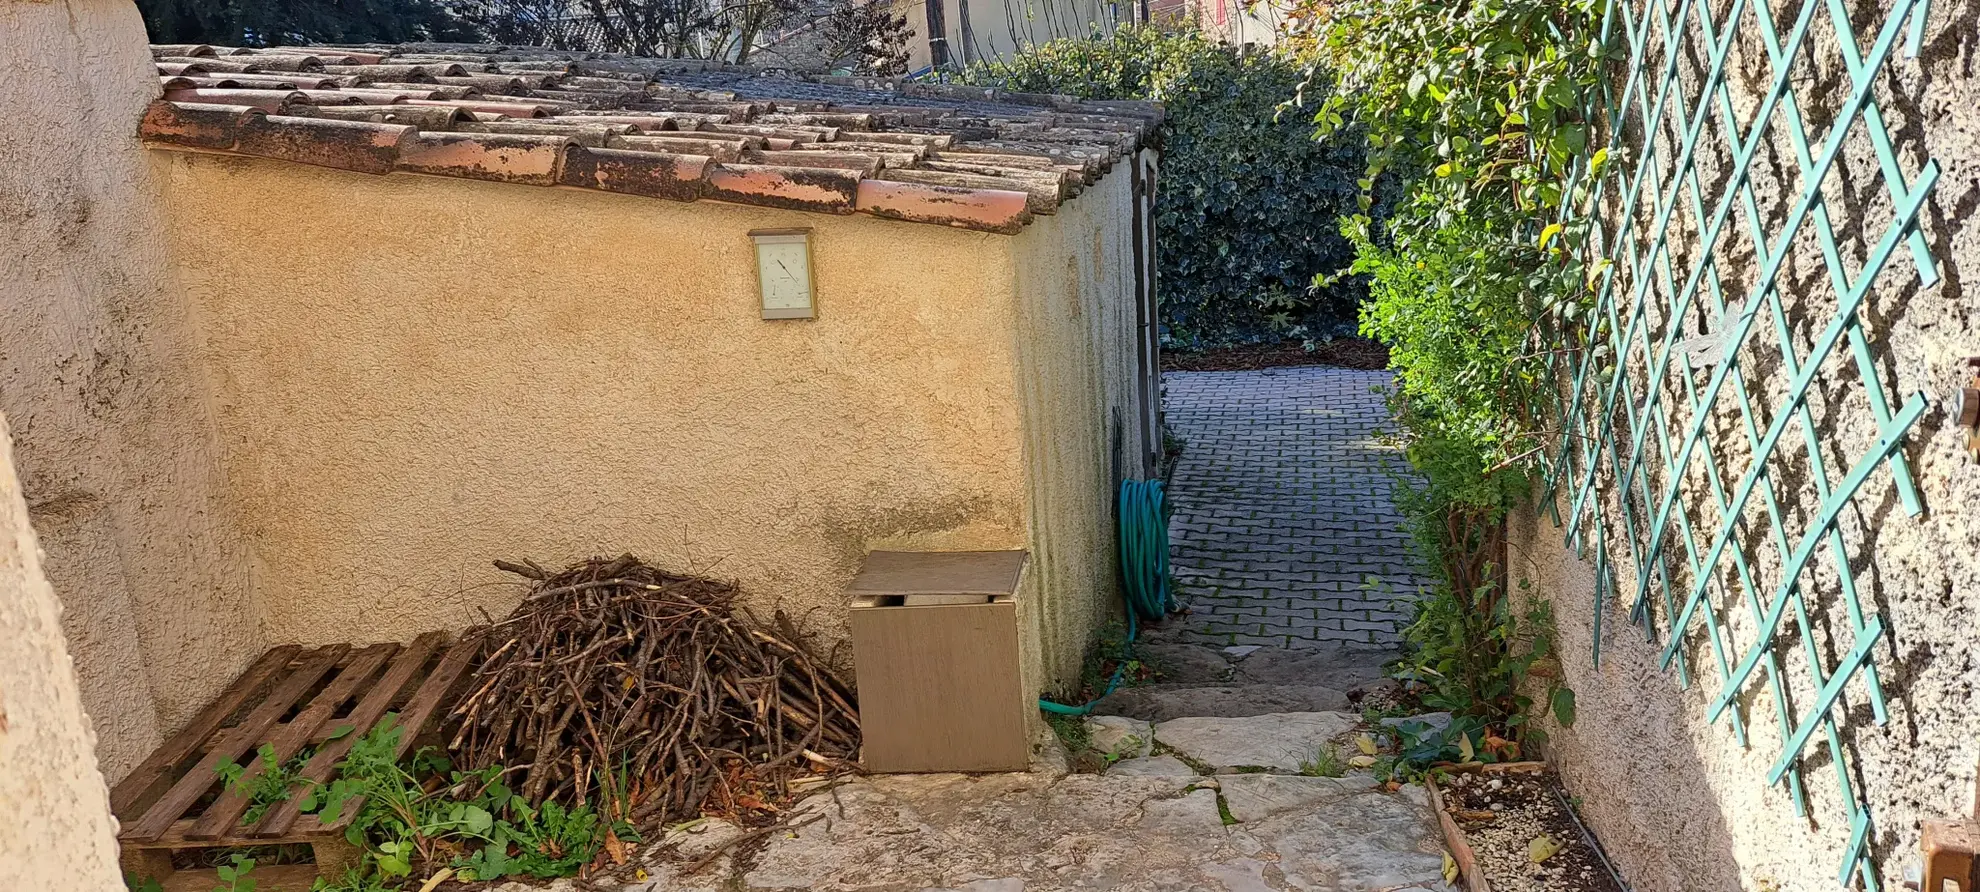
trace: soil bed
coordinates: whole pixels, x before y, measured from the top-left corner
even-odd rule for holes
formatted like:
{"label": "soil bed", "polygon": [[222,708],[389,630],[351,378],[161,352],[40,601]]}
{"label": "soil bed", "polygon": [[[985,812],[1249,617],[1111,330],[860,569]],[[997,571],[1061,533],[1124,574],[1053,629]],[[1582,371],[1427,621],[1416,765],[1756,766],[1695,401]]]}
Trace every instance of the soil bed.
{"label": "soil bed", "polygon": [[[1560,790],[1557,777],[1551,771],[1539,773],[1470,773],[1454,775],[1440,782],[1444,808],[1461,830],[1492,892],[1626,892],[1615,881],[1601,853],[1584,836]],[[1535,839],[1546,835],[1559,844],[1559,849],[1538,863],[1531,859]]]}
{"label": "soil bed", "polygon": [[1316,343],[1308,350],[1304,342],[1297,340],[1216,349],[1199,352],[1164,352],[1161,365],[1165,371],[1245,371],[1279,367],[1312,366],[1332,366],[1364,370],[1387,369],[1389,358],[1387,348],[1377,341],[1356,337],[1344,337]]}

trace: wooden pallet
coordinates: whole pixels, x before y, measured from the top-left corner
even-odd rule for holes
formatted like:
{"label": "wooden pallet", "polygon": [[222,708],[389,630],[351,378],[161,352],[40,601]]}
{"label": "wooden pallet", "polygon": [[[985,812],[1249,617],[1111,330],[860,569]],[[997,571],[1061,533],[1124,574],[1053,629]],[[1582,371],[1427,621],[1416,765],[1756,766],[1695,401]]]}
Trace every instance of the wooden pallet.
{"label": "wooden pallet", "polygon": [[274,806],[252,826],[241,823],[250,801],[223,785],[215,767],[229,760],[244,766],[243,779],[251,779],[263,771],[256,751],[265,743],[285,762],[311,744],[319,747],[300,772],[304,781],[325,784],[334,780],[335,767],[358,738],[390,711],[398,712],[400,757],[406,756],[428,723],[441,715],[476,648],[449,644],[445,633],[429,633],[409,644],[335,645],[307,650],[290,644],[265,652],[185,728],[156,750],[112,791],[112,807],[122,829],[119,836],[126,872],[163,880],[170,875],[172,850],[295,844],[312,845],[321,874],[340,876],[357,854],[341,835],[362,801],[347,802],[337,822],[326,825],[315,816],[299,813],[296,797]]}

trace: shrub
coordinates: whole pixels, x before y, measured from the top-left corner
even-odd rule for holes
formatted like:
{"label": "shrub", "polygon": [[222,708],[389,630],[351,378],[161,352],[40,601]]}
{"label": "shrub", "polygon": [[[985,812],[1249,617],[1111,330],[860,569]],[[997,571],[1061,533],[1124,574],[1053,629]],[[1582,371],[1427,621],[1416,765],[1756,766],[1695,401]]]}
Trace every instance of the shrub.
{"label": "shrub", "polygon": [[1303,71],[1281,56],[1223,46],[1193,31],[1132,24],[1107,35],[1059,40],[1029,49],[1007,62],[980,63],[962,74],[966,81],[1019,91],[1066,94],[1091,99],[1147,99],[1165,103],[1168,117],[1161,131],[1162,157],[1156,209],[1158,276],[1165,342],[1186,349],[1322,333],[1351,318],[1363,290],[1358,280],[1340,280],[1316,286],[1316,277],[1339,272],[1354,258],[1353,248],[1340,231],[1341,216],[1358,212],[1359,179],[1366,162],[1358,134],[1315,141],[1307,114],[1279,114],[1279,106],[1301,86]]}
{"label": "shrub", "polygon": [[[1459,756],[1469,759],[1477,742],[1502,755],[1539,736],[1530,722],[1550,709],[1564,725],[1574,720],[1573,693],[1557,678],[1529,680],[1548,652],[1546,613],[1519,615],[1508,592],[1503,519],[1507,508],[1525,498],[1552,438],[1543,421],[1555,379],[1550,359],[1578,346],[1569,333],[1587,326],[1588,280],[1602,274],[1601,262],[1588,257],[1587,211],[1608,161],[1589,113],[1603,66],[1615,50],[1596,38],[1606,5],[1595,0],[1502,0],[1490,3],[1444,3],[1427,0],[1301,0],[1285,45],[1327,72],[1330,89],[1310,116],[1319,137],[1359,126],[1370,163],[1361,183],[1394,183],[1401,193],[1381,222],[1351,216],[1345,225],[1359,252],[1354,271],[1370,276],[1372,300],[1360,313],[1363,331],[1388,343],[1398,379],[1398,421],[1420,483],[1402,502],[1438,580],[1407,632],[1409,672],[1427,687],[1426,701],[1477,727],[1481,742],[1465,737]],[[1434,758],[1447,741],[1425,743]]]}

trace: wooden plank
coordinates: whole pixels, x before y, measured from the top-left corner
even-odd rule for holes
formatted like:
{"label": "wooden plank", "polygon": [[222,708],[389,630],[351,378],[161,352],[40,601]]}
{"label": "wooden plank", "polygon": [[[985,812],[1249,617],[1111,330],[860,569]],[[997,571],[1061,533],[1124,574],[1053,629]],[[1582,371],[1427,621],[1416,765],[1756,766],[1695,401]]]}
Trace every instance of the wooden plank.
{"label": "wooden plank", "polygon": [[120,839],[141,842],[154,840],[170,828],[193,803],[219,780],[214,768],[224,759],[237,759],[256,745],[268,729],[349,650],[348,644],[324,647],[305,655],[301,664],[237,727],[230,743],[209,752],[148,809]]}
{"label": "wooden plank", "polygon": [[[394,643],[372,645],[360,650],[293,720],[272,729],[265,741],[279,761],[285,762],[301,751],[322,724],[333,717],[344,702],[357,695],[363,685],[371,680],[399,646]],[[251,804],[250,797],[235,789],[227,789],[198,819],[189,835],[193,838],[212,838],[233,830]],[[262,759],[255,758],[243,769],[243,781],[250,781],[266,772]]]}
{"label": "wooden plank", "polygon": [[141,810],[145,793],[181,762],[202,748],[223,723],[262,684],[288,664],[301,649],[293,644],[269,649],[184,728],[162,745],[117,785],[111,796],[113,812],[121,820],[127,820]]}
{"label": "wooden plank", "polygon": [[[401,760],[410,751],[424,725],[438,708],[441,701],[461,676],[467,664],[479,651],[479,644],[476,640],[455,643],[419,687],[400,715],[401,734],[396,753]],[[365,802],[361,796],[346,802],[336,822],[324,828],[327,831],[339,831],[351,822]]]}
{"label": "wooden plank", "polygon": [[[258,864],[250,874],[255,883],[257,892],[310,892],[319,873],[314,864],[288,864],[284,865]],[[162,883],[164,892],[211,892],[215,889],[225,889],[229,885],[219,881],[217,872],[214,868],[178,871]]]}
{"label": "wooden plank", "polygon": [[[429,657],[445,641],[446,633],[434,632],[420,636],[400,650],[377,685],[368,692],[345,721],[353,727],[352,732],[323,746],[301,771],[302,780],[314,783],[326,783],[336,765],[362,735],[367,734],[389,708],[393,698],[424,666]],[[283,836],[294,831],[300,814],[297,800],[292,799],[276,805],[250,833],[266,842],[266,838]]]}
{"label": "wooden plank", "polygon": [[1025,722],[1028,703],[1020,680],[1016,604],[1008,601],[969,605],[902,607],[853,607],[850,611],[861,724],[864,736],[863,763],[868,770],[880,772],[1008,771],[1028,768],[1029,748]]}
{"label": "wooden plank", "polygon": [[223,848],[299,844],[310,844],[321,838],[325,832],[318,824],[299,822],[297,829],[288,835],[277,837],[258,837],[248,835],[242,828],[213,838],[195,839],[188,836],[195,823],[195,818],[184,818],[177,821],[156,838],[140,842],[128,841],[122,843],[126,850],[160,849],[167,850]]}
{"label": "wooden plank", "polygon": [[399,742],[397,753],[401,759],[411,750],[418,734],[462,675],[468,663],[479,651],[479,641],[457,642],[419,687],[401,714],[401,720],[406,729]]}

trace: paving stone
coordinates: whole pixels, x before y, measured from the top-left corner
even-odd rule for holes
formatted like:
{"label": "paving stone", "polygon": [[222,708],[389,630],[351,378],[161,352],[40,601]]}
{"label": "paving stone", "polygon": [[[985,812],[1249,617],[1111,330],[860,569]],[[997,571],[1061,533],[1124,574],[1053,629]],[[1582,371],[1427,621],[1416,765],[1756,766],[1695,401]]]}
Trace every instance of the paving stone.
{"label": "paving stone", "polygon": [[1357,718],[1340,712],[1310,712],[1302,713],[1279,713],[1237,718],[1183,717],[1155,724],[1156,741],[1220,773],[1244,766],[1296,773],[1301,764],[1312,760],[1329,740],[1355,727]]}
{"label": "paving stone", "polygon": [[[1441,836],[1426,805],[1410,796],[1383,793],[1372,789],[1357,795],[1312,806],[1287,808],[1261,820],[1241,823],[1231,829],[1261,840],[1277,858],[1276,865],[1287,878],[1289,887],[1349,892],[1427,892],[1447,889],[1440,876],[1444,854]],[[1226,786],[1242,778],[1226,778]]]}
{"label": "paving stone", "polygon": [[1156,684],[1124,688],[1116,691],[1095,704],[1095,712],[1117,717],[1122,716],[1154,722],[1192,716],[1209,717],[1242,717],[1291,712],[1320,712],[1348,709],[1349,701],[1343,690],[1319,685],[1258,684],[1213,686]]}
{"label": "paving stone", "polygon": [[[767,838],[759,852],[744,860],[727,853],[695,876],[680,876],[678,862],[648,861],[648,880],[616,887],[622,892],[695,892],[808,889],[824,892],[883,889],[923,892],[1013,892],[1073,889],[1155,892],[1184,889],[1233,891],[1431,889],[1441,867],[1441,856],[1427,863],[1413,847],[1421,836],[1435,833],[1428,809],[1415,810],[1422,828],[1397,827],[1394,797],[1374,795],[1261,811],[1262,818],[1226,827],[1219,812],[1216,779],[1228,784],[1240,778],[1100,776],[1074,775],[1056,781],[1020,774],[983,776],[929,775],[861,778],[798,805],[792,817],[805,823]],[[1330,861],[1319,856],[1331,844],[1342,856]],[[1330,838],[1360,829],[1369,839]],[[549,888],[568,891],[573,885],[560,880]]]}
{"label": "paving stone", "polygon": [[1250,682],[1271,684],[1317,684],[1349,690],[1385,677],[1384,665],[1392,656],[1387,650],[1351,649],[1337,644],[1331,647],[1307,650],[1267,649],[1254,653],[1238,665],[1238,673]]}
{"label": "paving stone", "polygon": [[1201,839],[1221,838],[1225,833],[1216,790],[1205,788],[1193,790],[1179,797],[1150,799],[1143,804],[1139,819],[1129,824],[1139,831]]}
{"label": "paving stone", "polygon": [[1198,645],[1153,643],[1141,645],[1138,649],[1139,657],[1158,672],[1162,681],[1170,683],[1225,683],[1232,677],[1233,670],[1229,660],[1218,650]]}
{"label": "paving stone", "polygon": [[[1404,610],[1394,604],[1423,587],[1407,531],[1392,501],[1392,472],[1407,470],[1397,450],[1378,442],[1376,434],[1389,423],[1383,396],[1392,381],[1389,373],[1314,367],[1247,372],[1171,373],[1164,378],[1168,424],[1187,444],[1169,485],[1175,515],[1171,525],[1172,564],[1197,612],[1180,621],[1195,634],[1178,634],[1171,640],[1212,644],[1249,644],[1312,647],[1346,640],[1396,645]],[[1262,614],[1234,611],[1267,604]]]}
{"label": "paving stone", "polygon": [[1352,772],[1340,778],[1269,774],[1238,774],[1220,777],[1220,786],[1231,815],[1240,822],[1256,822],[1287,811],[1308,809],[1375,791],[1376,781],[1371,773]]}
{"label": "paving stone", "polygon": [[1111,776],[1170,777],[1196,777],[1198,772],[1173,755],[1165,754],[1150,757],[1122,760],[1109,767],[1104,774]]}
{"label": "paving stone", "polygon": [[1153,742],[1151,722],[1121,715],[1091,715],[1084,720],[1091,749],[1104,754],[1117,754],[1127,757],[1144,757],[1151,754]]}
{"label": "paving stone", "polygon": [[1026,883],[1022,878],[1012,877],[975,880],[958,886],[938,888],[931,887],[919,891],[921,892],[1024,892]]}

